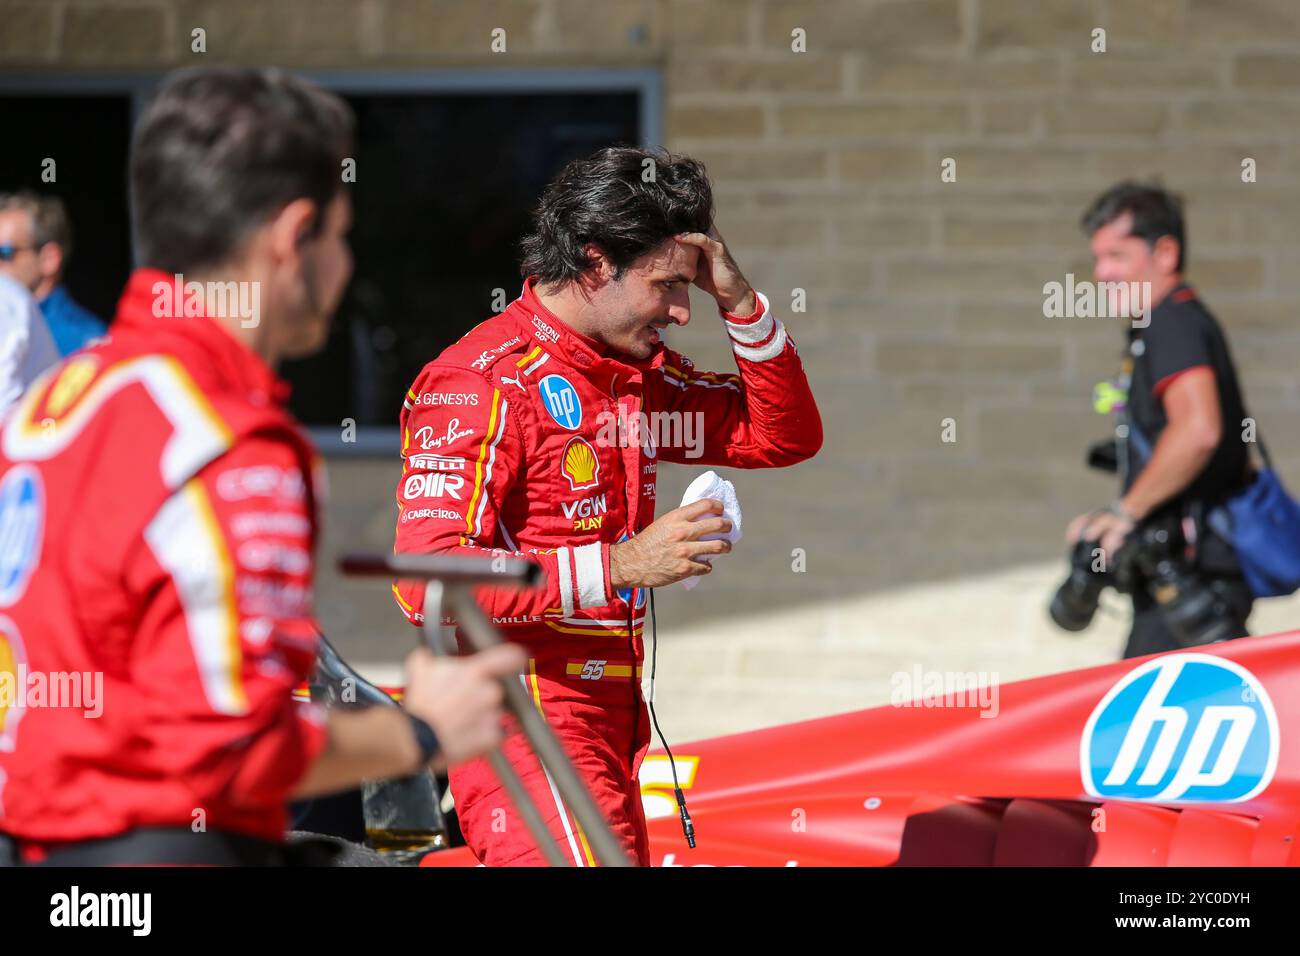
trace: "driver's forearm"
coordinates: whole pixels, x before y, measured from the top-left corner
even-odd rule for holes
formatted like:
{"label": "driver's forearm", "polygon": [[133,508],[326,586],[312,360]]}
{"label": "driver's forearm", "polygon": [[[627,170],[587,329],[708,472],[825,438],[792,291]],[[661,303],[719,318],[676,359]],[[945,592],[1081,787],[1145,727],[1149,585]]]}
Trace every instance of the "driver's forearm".
{"label": "driver's forearm", "polygon": [[325,748],[309,768],[292,795],[294,799],[319,796],[352,788],[367,780],[409,775],[420,769],[420,749],[409,721],[403,712],[397,707],[377,706],[357,711],[330,711],[328,717],[328,740]]}
{"label": "driver's forearm", "polygon": [[609,555],[610,579],[611,588],[616,589],[639,586],[639,580],[635,580],[631,570],[624,559],[625,552],[622,544],[614,544],[610,546]]}
{"label": "driver's forearm", "polygon": [[1129,513],[1140,519],[1187,488],[1210,462],[1220,438],[1212,429],[1196,424],[1171,422],[1162,433],[1153,450],[1151,458],[1121,502]]}
{"label": "driver's forearm", "polygon": [[725,312],[738,318],[747,318],[754,315],[758,306],[756,294],[752,288],[748,288],[736,301],[728,303],[719,298],[718,304]]}

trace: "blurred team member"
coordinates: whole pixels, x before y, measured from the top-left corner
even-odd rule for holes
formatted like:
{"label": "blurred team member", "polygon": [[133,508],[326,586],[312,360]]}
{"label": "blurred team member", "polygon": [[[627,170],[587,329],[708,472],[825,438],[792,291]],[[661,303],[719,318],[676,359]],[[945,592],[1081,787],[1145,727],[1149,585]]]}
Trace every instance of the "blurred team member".
{"label": "blurred team member", "polygon": [[62,283],[72,249],[71,225],[63,202],[56,197],[22,193],[0,195],[0,268],[28,288],[35,297],[61,355],[65,356],[105,333],[105,325],[101,320],[75,301]]}
{"label": "blurred team member", "polygon": [[[765,297],[751,289],[713,226],[712,188],[700,162],[634,148],[610,148],[568,165],[546,189],[525,247],[523,293],[500,315],[479,325],[424,368],[408,394],[401,420],[405,466],[398,492],[397,551],[484,554],[487,548],[526,553],[545,568],[546,590],[481,595],[495,621],[530,652],[525,684],[633,860],[650,863],[637,777],[651,735],[641,688],[646,590],[710,572],[709,557],[730,550],[725,540],[700,540],[730,530],[719,503],[707,500],[654,517],[658,460],[750,468],[787,466],[813,456],[823,442],[820,418],[799,356]],[[452,771],[451,784],[462,830],[479,860],[490,865],[540,863],[543,859],[485,761],[478,759]],[[662,343],[663,329],[689,322],[691,283],[714,297],[741,374],[704,373]],[[553,837],[579,867],[593,861],[584,834],[520,736],[512,734],[505,751],[548,816]],[[422,621],[424,587],[401,583],[394,591],[409,620]],[[654,420],[670,430],[642,429]]]}
{"label": "blurred team member", "polygon": [[8,408],[36,378],[57,362],[60,357],[45,321],[32,296],[27,289],[6,275],[0,274],[0,413]]}
{"label": "blurred team member", "polygon": [[[131,156],[132,212],[141,268],[130,277],[109,340],[77,353],[32,387],[4,424],[0,444],[0,666],[15,674],[77,677],[81,695],[103,677],[98,697],[0,711],[0,827],[28,863],[268,863],[281,861],[287,801],[473,756],[496,744],[501,736],[500,676],[519,673],[523,658],[514,647],[458,661],[437,661],[422,651],[408,658],[406,707],[326,714],[294,702],[291,692],[313,669],[317,637],[311,597],[319,500],[314,451],[282,405],[287,389],[272,371],[279,360],[319,349],[353,266],[346,240],[351,208],[340,181],[340,161],[350,151],[352,116],[338,98],[276,71],[220,69],[181,73],[166,83],[136,129]],[[255,315],[233,313],[231,287],[260,289]],[[199,286],[177,290],[174,273]]]}

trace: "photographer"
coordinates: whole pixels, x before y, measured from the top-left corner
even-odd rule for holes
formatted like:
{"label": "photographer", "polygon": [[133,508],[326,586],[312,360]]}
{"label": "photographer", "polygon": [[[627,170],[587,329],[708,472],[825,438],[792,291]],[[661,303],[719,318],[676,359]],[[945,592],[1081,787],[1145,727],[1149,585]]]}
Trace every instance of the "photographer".
{"label": "photographer", "polygon": [[[1079,516],[1069,524],[1066,540],[1098,543],[1109,566],[1119,571],[1125,552],[1139,556],[1127,569],[1135,613],[1124,656],[1130,658],[1248,634],[1246,623],[1253,600],[1231,544],[1208,528],[1205,515],[1248,481],[1249,455],[1240,430],[1247,413],[1223,329],[1184,280],[1185,256],[1184,223],[1179,199],[1158,187],[1125,182],[1112,187],[1094,202],[1082,219],[1094,260],[1094,277],[1099,283],[1148,283],[1149,324],[1133,323],[1117,387],[1128,394],[1121,413],[1119,460],[1121,495],[1108,509]],[[1187,628],[1186,599],[1175,595],[1184,607],[1171,613],[1168,581],[1155,581],[1157,563],[1161,573],[1175,576],[1186,592],[1196,591],[1195,621]],[[1146,559],[1156,538],[1165,549],[1160,559]]]}

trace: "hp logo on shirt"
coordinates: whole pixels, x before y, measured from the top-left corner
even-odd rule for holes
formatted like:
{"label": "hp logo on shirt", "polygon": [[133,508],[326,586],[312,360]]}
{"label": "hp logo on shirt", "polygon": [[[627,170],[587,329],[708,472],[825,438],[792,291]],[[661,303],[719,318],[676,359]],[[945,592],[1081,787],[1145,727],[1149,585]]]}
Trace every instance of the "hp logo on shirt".
{"label": "hp logo on shirt", "polygon": [[0,606],[9,606],[21,597],[39,560],[43,533],[44,511],[44,497],[40,475],[32,466],[23,464],[13,467],[0,483]]}
{"label": "hp logo on shirt", "polygon": [[1254,798],[1270,784],[1277,766],[1280,740],[1276,711],[1262,683],[1236,662],[1204,654],[1175,654],[1154,659],[1125,675],[1092,711],[1081,739],[1081,775],[1086,792],[1095,797],[1166,802],[1238,802]]}
{"label": "hp logo on shirt", "polygon": [[562,376],[552,374],[541,379],[539,389],[547,410],[553,419],[564,428],[575,431],[582,421],[582,410],[577,391],[567,379]]}

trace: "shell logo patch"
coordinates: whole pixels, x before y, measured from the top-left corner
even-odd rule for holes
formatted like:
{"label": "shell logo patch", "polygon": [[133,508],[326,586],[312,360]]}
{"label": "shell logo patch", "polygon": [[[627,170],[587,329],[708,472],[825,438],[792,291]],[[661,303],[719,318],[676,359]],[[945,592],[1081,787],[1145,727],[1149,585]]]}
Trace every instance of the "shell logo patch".
{"label": "shell logo patch", "polygon": [[596,487],[599,483],[599,462],[595,449],[584,438],[574,436],[566,445],[561,460],[561,470],[573,491],[580,491]]}

